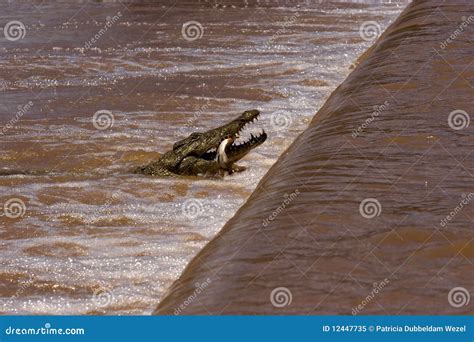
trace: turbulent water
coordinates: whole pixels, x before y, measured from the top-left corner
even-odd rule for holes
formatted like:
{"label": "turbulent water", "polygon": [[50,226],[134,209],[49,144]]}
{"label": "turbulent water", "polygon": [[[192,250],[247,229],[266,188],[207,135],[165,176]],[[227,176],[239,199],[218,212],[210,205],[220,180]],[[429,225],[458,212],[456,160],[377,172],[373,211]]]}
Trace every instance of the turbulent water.
{"label": "turbulent water", "polygon": [[359,61],[357,67],[331,95],[303,132],[268,171],[246,202],[213,239],[194,258],[157,307],[156,314],[275,315],[289,314],[308,315],[473,315],[474,308],[470,299],[474,285],[474,173],[474,145],[472,104],[474,86],[474,2],[451,0],[413,1]]}
{"label": "turbulent water", "polygon": [[[0,38],[0,173],[27,173],[0,177],[0,244],[0,312],[12,314],[149,314],[193,256],[211,239],[244,202],[264,174],[296,136],[304,129],[330,92],[348,75],[355,60],[402,9],[404,4],[337,3],[266,1],[229,2],[225,4],[180,2],[133,3],[10,3],[1,5],[0,23],[20,21],[25,27]],[[130,174],[131,169],[155,159],[176,141],[195,131],[202,131],[227,122],[243,111],[258,108],[264,113],[256,126],[269,132],[267,142],[253,151],[241,163],[249,170],[221,179],[160,179]],[[372,30],[359,32],[363,24],[372,21]]]}

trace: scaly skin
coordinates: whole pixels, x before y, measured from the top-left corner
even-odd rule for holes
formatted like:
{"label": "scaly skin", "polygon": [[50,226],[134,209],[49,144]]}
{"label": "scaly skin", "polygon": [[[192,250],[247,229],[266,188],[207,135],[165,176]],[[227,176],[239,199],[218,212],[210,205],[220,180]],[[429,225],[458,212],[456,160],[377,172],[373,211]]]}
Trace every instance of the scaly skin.
{"label": "scaly skin", "polygon": [[[267,136],[264,131],[259,135],[240,145],[235,143],[239,133],[245,125],[257,119],[260,113],[258,110],[250,110],[243,113],[237,118],[224,125],[202,133],[193,133],[188,137],[175,143],[172,150],[168,151],[157,160],[147,165],[139,167],[134,172],[147,175],[169,177],[179,175],[189,175],[222,176],[226,171],[230,173],[243,170],[245,169],[234,164],[254,148],[260,145],[266,140]],[[228,159],[225,165],[219,164],[216,157],[216,151],[222,141],[227,138],[233,138],[233,143],[228,145],[225,150]]]}

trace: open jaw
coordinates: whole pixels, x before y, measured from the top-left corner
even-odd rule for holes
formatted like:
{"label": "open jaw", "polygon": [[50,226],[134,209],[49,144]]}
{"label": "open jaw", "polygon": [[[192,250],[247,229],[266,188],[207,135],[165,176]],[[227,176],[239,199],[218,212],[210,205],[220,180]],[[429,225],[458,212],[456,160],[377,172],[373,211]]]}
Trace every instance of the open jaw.
{"label": "open jaw", "polygon": [[230,144],[226,145],[225,152],[229,161],[234,162],[242,158],[249,152],[256,147],[262,144],[266,140],[267,136],[266,131],[262,130],[263,131],[255,136],[252,133],[251,136],[248,140],[242,142],[238,142],[235,140]]}
{"label": "open jaw", "polygon": [[249,152],[253,149],[262,144],[267,138],[266,132],[262,129],[260,133],[250,133],[250,136],[244,139],[240,137],[240,134],[248,124],[252,122],[258,118],[255,118],[243,124],[238,130],[235,134],[230,134],[225,137],[220,141],[218,145],[212,148],[199,157],[206,160],[217,160],[218,149],[221,144],[224,140],[229,139],[229,143],[225,147],[225,153],[230,163],[237,161],[245,156]]}

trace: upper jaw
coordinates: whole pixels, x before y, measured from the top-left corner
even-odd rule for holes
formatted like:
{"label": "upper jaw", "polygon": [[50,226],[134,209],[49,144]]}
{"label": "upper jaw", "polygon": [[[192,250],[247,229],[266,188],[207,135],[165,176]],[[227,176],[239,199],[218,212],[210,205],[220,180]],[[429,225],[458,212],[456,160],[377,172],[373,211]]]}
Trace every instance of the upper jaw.
{"label": "upper jaw", "polygon": [[[256,121],[258,121],[261,112],[255,109],[253,110],[246,111],[240,115],[240,117],[235,120],[231,123],[231,133],[227,132],[220,140],[216,148],[226,139],[230,138],[233,140],[226,146],[226,152],[236,148],[240,146],[245,147],[249,147],[249,150],[259,145],[265,141],[267,136],[264,130],[256,136],[251,135],[250,139],[244,142],[239,143],[238,139],[240,134],[247,125]],[[232,126],[236,123],[237,123],[237,128]]]}
{"label": "upper jaw", "polygon": [[238,121],[238,128],[233,137],[238,139],[238,134],[244,129],[247,124],[252,123],[256,120],[257,122],[261,112],[255,109],[254,110],[246,111],[237,119],[234,121]]}
{"label": "upper jaw", "polygon": [[247,124],[257,121],[261,111],[255,110],[250,110],[243,113],[235,120],[223,127],[214,130],[221,130],[220,134],[215,146],[213,146],[204,153],[202,154],[201,158],[208,160],[212,160],[216,158],[217,154],[217,149],[224,140],[230,138],[232,141],[228,143],[225,152],[237,160],[241,158],[251,150],[261,144],[266,140],[267,136],[264,130],[255,136],[252,133],[250,139],[244,142],[238,141],[240,132],[244,129]]}

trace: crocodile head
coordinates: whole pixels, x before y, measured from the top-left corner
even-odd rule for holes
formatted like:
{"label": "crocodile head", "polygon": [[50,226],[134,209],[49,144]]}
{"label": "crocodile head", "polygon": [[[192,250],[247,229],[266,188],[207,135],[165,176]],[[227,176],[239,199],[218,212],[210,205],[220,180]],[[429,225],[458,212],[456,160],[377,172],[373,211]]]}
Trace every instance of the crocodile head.
{"label": "crocodile head", "polygon": [[229,163],[233,163],[241,159],[249,152],[256,147],[260,145],[266,140],[267,136],[264,130],[259,134],[255,136],[251,135],[250,139],[242,142],[239,138],[239,133],[249,124],[257,120],[260,114],[259,110],[250,110],[242,113],[239,117],[224,125],[202,133],[193,133],[188,137],[175,143],[173,147],[174,152],[180,154],[183,158],[191,156],[210,161],[216,159],[217,153],[217,149],[223,140],[227,138],[232,138],[232,143],[227,145],[225,151],[227,155]]}
{"label": "crocodile head", "polygon": [[[173,145],[173,149],[165,153],[157,160],[146,165],[136,168],[134,172],[149,175],[162,176],[185,175],[198,175],[203,174],[208,175],[219,174],[222,170],[231,172],[245,169],[233,164],[242,158],[254,148],[260,145],[266,140],[267,136],[264,130],[256,136],[251,135],[249,139],[245,141],[239,138],[239,134],[245,126],[257,120],[260,113],[257,109],[243,112],[240,116],[226,124],[208,131],[200,133],[195,132],[186,138],[177,142]],[[219,146],[221,146],[219,161],[217,157]],[[225,163],[220,159],[225,154]]]}

